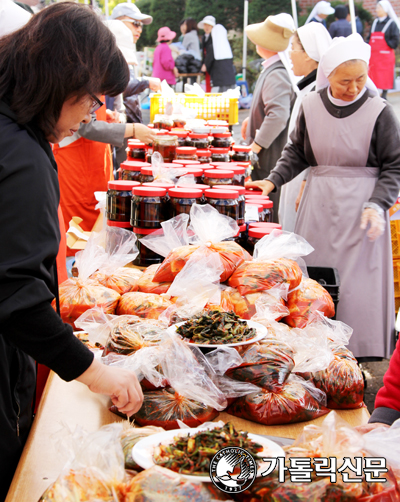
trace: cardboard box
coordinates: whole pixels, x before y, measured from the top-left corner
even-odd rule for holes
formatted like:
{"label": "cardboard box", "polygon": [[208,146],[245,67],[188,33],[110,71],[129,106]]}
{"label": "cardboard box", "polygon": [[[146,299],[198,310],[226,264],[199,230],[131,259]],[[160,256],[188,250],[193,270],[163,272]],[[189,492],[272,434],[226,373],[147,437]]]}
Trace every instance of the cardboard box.
{"label": "cardboard box", "polygon": [[85,231],[80,227],[80,223],[83,221],[81,217],[74,216],[69,223],[69,228],[66,237],[67,245],[70,249],[77,250],[82,250],[85,248],[87,240],[88,240],[92,232],[98,232],[102,230],[103,224],[103,212],[101,211],[91,231]]}

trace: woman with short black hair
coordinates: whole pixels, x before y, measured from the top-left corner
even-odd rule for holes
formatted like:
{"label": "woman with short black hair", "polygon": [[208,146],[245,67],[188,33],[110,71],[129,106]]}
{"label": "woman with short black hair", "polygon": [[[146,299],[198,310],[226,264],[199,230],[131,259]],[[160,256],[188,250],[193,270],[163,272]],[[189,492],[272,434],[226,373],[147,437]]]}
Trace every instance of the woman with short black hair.
{"label": "woman with short black hair", "polygon": [[103,94],[114,96],[124,91],[129,79],[128,67],[110,31],[88,7],[66,2],[48,7],[35,16],[20,30],[0,39],[0,409],[0,499],[4,500],[28,433],[32,418],[31,406],[35,387],[35,360],[49,367],[66,381],[76,379],[90,387],[91,391],[109,395],[121,412],[131,415],[140,409],[143,397],[140,386],[134,373],[107,367],[94,360],[93,355],[73,334],[71,326],[64,324],[51,306],[53,298],[58,298],[56,260],[60,237],[58,217],[59,189],[56,164],[50,145],[72,135],[82,122],[89,123],[93,111],[101,104],[99,97]]}
{"label": "woman with short black hair", "polygon": [[183,38],[182,43],[186,51],[190,51],[196,58],[196,59],[201,60],[200,48],[200,44],[197,27],[197,22],[192,18],[188,18],[185,20],[186,28],[186,32]]}

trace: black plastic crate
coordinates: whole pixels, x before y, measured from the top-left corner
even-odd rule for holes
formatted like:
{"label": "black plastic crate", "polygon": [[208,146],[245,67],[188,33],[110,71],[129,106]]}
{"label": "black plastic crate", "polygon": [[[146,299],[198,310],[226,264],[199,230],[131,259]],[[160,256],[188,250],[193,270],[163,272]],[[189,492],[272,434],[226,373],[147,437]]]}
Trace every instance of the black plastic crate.
{"label": "black plastic crate", "polygon": [[338,271],[336,268],[322,267],[316,267],[310,266],[307,267],[308,273],[310,278],[316,281],[322,285],[330,294],[334,303],[335,307],[335,315],[333,319],[336,319],[336,312],[339,301],[340,291],[340,279]]}

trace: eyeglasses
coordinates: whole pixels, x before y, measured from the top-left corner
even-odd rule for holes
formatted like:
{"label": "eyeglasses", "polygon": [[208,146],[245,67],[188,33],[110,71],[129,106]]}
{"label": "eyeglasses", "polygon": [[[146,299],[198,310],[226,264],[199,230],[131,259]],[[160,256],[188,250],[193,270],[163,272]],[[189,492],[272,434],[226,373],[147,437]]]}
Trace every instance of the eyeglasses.
{"label": "eyeglasses", "polygon": [[91,98],[93,99],[92,106],[90,110],[90,114],[91,114],[95,113],[98,109],[104,105],[104,103],[97,98],[97,97],[92,94],[90,94]]}
{"label": "eyeglasses", "polygon": [[133,20],[131,21],[134,26],[138,28],[143,27],[143,23],[139,21]]}

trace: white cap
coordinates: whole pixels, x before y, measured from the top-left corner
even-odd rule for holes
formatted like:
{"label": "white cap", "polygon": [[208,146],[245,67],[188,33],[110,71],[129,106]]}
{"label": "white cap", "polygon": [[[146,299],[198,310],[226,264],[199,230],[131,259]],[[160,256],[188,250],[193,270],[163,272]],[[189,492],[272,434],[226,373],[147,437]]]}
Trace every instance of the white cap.
{"label": "white cap", "polygon": [[317,14],[329,15],[334,14],[335,10],[331,5],[330,2],[325,1],[321,1],[316,5],[317,9]]}
{"label": "white cap", "polygon": [[125,16],[129,17],[133,20],[141,21],[145,25],[150,24],[153,20],[152,16],[148,15],[142,14],[138,7],[132,3],[120,3],[114,8],[111,17],[112,21],[120,17]]}
{"label": "white cap", "polygon": [[10,0],[0,0],[0,37],[7,35],[23,27],[31,18],[31,14],[27,11],[16,4]]}
{"label": "white cap", "polygon": [[128,64],[133,64],[138,65],[137,61],[133,37],[131,30],[125,25],[123,21],[117,20],[110,20],[103,23],[108,27],[115,37],[118,48],[120,49]]}
{"label": "white cap", "polygon": [[198,23],[198,28],[203,29],[204,29],[204,24],[207,24],[213,27],[216,25],[216,20],[214,16],[208,15],[210,16],[206,16],[203,20]]}

